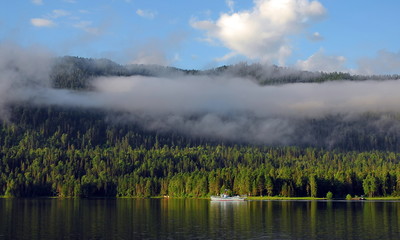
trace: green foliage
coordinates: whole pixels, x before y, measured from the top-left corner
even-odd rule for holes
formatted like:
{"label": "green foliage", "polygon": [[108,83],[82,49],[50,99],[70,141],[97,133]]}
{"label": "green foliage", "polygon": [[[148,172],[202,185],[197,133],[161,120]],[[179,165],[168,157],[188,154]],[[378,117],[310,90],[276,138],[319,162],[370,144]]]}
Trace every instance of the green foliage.
{"label": "green foliage", "polygon": [[346,196],[346,200],[351,200],[352,199],[352,195],[351,194],[347,194]]}
{"label": "green foliage", "polygon": [[400,192],[400,152],[384,150],[354,151],[295,147],[276,147],[224,144],[214,140],[196,139],[169,133],[162,134],[146,131],[134,125],[118,124],[106,121],[106,114],[100,111],[78,110],[59,108],[33,108],[15,105],[11,110],[11,122],[0,124],[0,195],[21,197],[37,196],[87,197],[110,196],[144,197],[164,195],[180,197],[197,197],[219,194],[222,189],[229,189],[232,194],[264,195],[328,197],[329,191],[339,197],[365,194],[369,196],[398,196]]}
{"label": "green foliage", "polygon": [[330,190],[326,195],[326,199],[330,200],[333,199],[333,194]]}
{"label": "green foliage", "polygon": [[318,185],[317,180],[315,175],[313,175],[309,177],[309,183],[310,193],[310,197],[317,197],[318,189]]}
{"label": "green foliage", "polygon": [[378,189],[379,183],[377,178],[371,174],[368,174],[364,180],[363,181],[363,187],[364,193],[370,197],[374,197],[374,196],[378,195]]}

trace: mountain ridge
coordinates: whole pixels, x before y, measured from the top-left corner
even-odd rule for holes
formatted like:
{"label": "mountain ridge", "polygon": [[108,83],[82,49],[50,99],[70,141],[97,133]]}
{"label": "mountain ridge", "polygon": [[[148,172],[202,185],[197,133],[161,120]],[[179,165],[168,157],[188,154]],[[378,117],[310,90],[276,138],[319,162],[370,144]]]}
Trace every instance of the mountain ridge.
{"label": "mountain ridge", "polygon": [[349,73],[341,72],[333,72],[329,73],[323,72],[314,72],[298,70],[286,67],[281,67],[274,65],[264,65],[257,63],[249,64],[244,62],[227,66],[226,65],[215,68],[203,70],[187,70],[168,66],[136,64],[121,65],[105,58],[97,59],[67,56],[56,58],[50,75],[54,88],[81,89],[89,88],[88,82],[91,78],[105,76],[122,76],[126,77],[131,76],[164,77],[176,77],[184,75],[203,76],[217,76],[224,75],[230,77],[238,77],[251,79],[262,85],[267,85],[293,83],[308,83],[344,80],[356,81],[369,80],[395,80],[400,79],[400,75],[396,74],[392,75],[353,75]]}

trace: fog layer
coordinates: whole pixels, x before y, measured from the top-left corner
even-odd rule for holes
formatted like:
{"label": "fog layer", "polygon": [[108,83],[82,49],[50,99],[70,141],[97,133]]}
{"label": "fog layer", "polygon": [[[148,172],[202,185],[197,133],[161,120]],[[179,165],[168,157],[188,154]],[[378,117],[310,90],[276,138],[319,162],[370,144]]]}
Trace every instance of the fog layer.
{"label": "fog layer", "polygon": [[[42,106],[51,105],[100,109],[109,112],[109,120],[137,124],[147,129],[164,132],[173,131],[195,137],[207,137],[252,143],[271,144],[293,144],[293,141],[313,142],[312,135],[307,129],[301,129],[303,121],[325,119],[331,116],[340,116],[342,121],[360,118],[364,113],[372,113],[383,116],[387,113],[398,113],[400,109],[400,81],[395,80],[375,81],[339,81],[320,83],[299,83],[274,86],[261,86],[250,79],[237,77],[230,75],[207,76],[179,75],[172,77],[145,77],[141,76],[121,77],[101,77],[91,80],[91,90],[79,91],[52,88],[49,79],[52,58],[47,54],[18,49],[2,48],[0,59],[0,117],[7,120],[7,106],[13,103],[26,102]],[[378,117],[375,124],[385,123],[384,131],[391,129],[398,129],[399,122],[394,120],[386,121]]]}

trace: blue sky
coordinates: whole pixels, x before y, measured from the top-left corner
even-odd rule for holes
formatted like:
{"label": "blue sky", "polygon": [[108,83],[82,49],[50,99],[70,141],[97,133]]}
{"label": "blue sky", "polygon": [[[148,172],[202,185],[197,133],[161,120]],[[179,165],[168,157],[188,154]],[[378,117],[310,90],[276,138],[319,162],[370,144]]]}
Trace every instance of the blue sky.
{"label": "blue sky", "polygon": [[396,0],[373,1],[369,0],[321,0],[317,1],[305,0],[214,0],[192,1],[175,0],[171,1],[157,0],[20,0],[7,2],[0,10],[0,43],[15,43],[24,47],[36,47],[45,48],[60,56],[67,55],[98,58],[105,57],[122,64],[133,63],[150,63],[174,66],[189,69],[204,69],[243,61],[275,64],[307,70],[338,71],[346,71],[365,74],[400,73],[400,13],[400,1]]}

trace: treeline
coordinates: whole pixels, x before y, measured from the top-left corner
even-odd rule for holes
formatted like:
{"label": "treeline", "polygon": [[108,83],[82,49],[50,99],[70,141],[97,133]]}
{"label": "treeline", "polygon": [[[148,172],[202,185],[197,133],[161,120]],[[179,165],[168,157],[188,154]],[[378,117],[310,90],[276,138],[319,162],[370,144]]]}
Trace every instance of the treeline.
{"label": "treeline", "polygon": [[108,59],[98,59],[67,56],[55,59],[50,72],[50,79],[54,88],[62,88],[78,90],[90,90],[90,80],[96,77],[107,76],[132,76],[136,75],[145,76],[162,76],[167,77],[173,75],[181,74],[190,71],[187,71],[171,67],[167,67],[155,65],[151,65],[133,64],[124,66],[116,63]]}
{"label": "treeline", "polygon": [[252,79],[261,85],[268,85],[292,83],[305,82],[319,82],[345,80],[357,81],[368,80],[377,80],[400,79],[400,75],[375,75],[371,76],[353,75],[348,73],[338,72],[327,73],[323,72],[314,72],[304,71],[273,65],[264,65],[256,63],[251,64],[243,63],[227,66],[222,66],[217,68],[205,70],[187,70],[156,65],[145,65],[139,64],[121,65],[106,59],[95,59],[66,56],[64,57],[55,59],[50,76],[54,88],[63,88],[81,90],[90,89],[90,82],[92,78],[103,76],[135,76],[133,75],[160,77],[172,77],[188,75],[203,76],[211,76],[242,77]]}
{"label": "treeline", "polygon": [[38,108],[23,106],[15,106],[10,109],[11,113],[10,122],[0,124],[0,195],[21,197],[40,196],[72,196],[83,197],[106,196],[113,197],[117,196],[140,197],[169,195],[194,197],[207,196],[229,189],[235,194],[258,195],[303,196],[324,197],[329,190],[336,197],[343,197],[347,195],[390,196],[400,196],[400,153],[385,150],[353,151],[298,147],[274,147],[237,145],[204,139],[194,139],[174,133],[164,133],[148,132],[135,125],[119,124],[107,121],[107,114],[99,111],[48,107]]}

